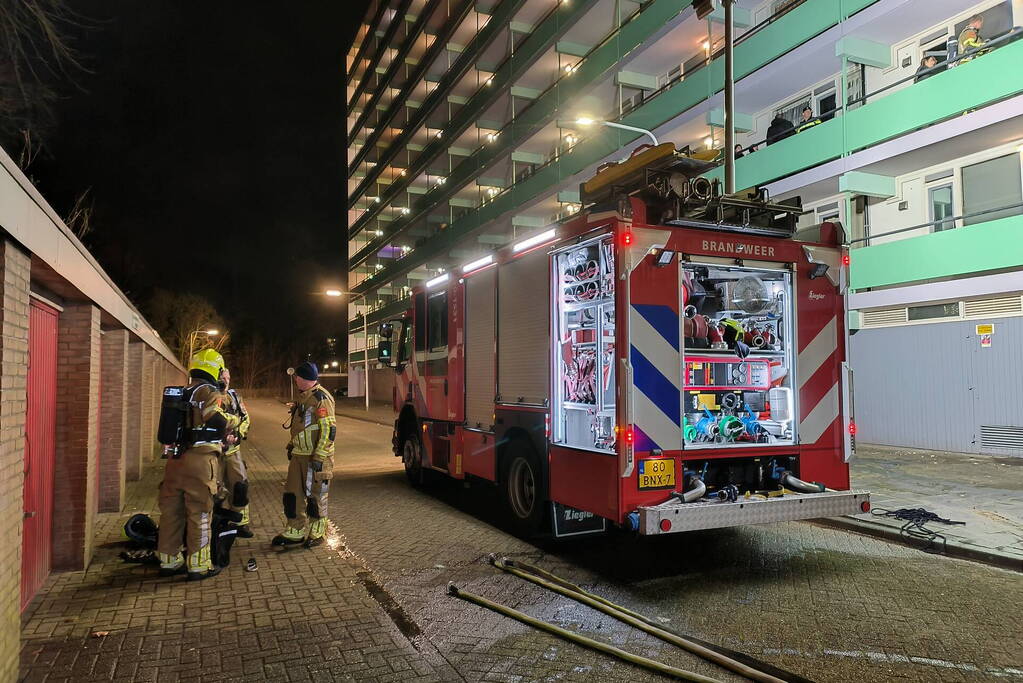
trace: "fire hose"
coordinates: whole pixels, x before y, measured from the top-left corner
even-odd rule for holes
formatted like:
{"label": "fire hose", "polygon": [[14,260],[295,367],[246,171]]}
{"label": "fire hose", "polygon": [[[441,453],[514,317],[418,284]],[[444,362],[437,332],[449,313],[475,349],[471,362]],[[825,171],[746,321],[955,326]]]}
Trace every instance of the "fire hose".
{"label": "fire hose", "polygon": [[[782,683],[782,679],[740,661],[710,646],[665,630],[650,618],[614,603],[598,595],[586,591],[577,585],[539,568],[505,558],[500,559],[491,554],[488,559],[496,568],[580,602],[632,626],[752,680],[774,683]],[[496,603],[485,604],[463,594],[456,587],[451,594],[467,599],[576,642],[613,655],[635,664],[686,680],[714,680],[686,671],[667,666],[659,662],[625,652],[606,644],[533,618]]]}

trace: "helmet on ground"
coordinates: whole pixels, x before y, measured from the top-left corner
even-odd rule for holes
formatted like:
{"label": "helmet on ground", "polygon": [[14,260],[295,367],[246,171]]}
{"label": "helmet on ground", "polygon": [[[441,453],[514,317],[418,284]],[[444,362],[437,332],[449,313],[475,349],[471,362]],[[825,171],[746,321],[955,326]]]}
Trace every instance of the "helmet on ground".
{"label": "helmet on ground", "polygon": [[123,530],[125,537],[145,547],[155,547],[157,542],[158,528],[154,521],[147,514],[139,513],[131,516],[125,524]]}
{"label": "helmet on ground", "polygon": [[189,367],[189,374],[194,377],[197,371],[206,374],[214,381],[218,381],[222,372],[225,367],[225,362],[223,357],[220,353],[213,349],[204,349],[191,356]]}

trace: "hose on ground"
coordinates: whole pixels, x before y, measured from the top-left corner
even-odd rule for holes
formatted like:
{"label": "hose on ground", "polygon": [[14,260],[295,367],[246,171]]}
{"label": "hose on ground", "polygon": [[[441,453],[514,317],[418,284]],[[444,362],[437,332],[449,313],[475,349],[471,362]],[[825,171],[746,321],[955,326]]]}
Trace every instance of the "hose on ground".
{"label": "hose on ground", "polygon": [[512,608],[489,600],[481,596],[461,590],[453,583],[448,584],[448,594],[489,609],[539,629],[588,648],[608,654],[638,666],[682,680],[693,681],[699,683],[722,683],[717,679],[707,677],[697,673],[673,667],[657,661],[631,653],[611,645],[532,617]]}
{"label": "hose on ground", "polygon": [[806,482],[796,477],[790,472],[784,472],[780,480],[783,486],[791,490],[804,493],[820,493],[825,492],[826,488],[823,484]]}
{"label": "hose on ground", "polygon": [[501,570],[519,577],[587,605],[647,633],[752,680],[768,683],[785,683],[781,679],[754,668],[662,628],[647,617],[615,604],[606,599],[586,591],[578,586],[530,565],[518,564],[506,558],[499,559],[492,555],[489,559],[494,566]]}

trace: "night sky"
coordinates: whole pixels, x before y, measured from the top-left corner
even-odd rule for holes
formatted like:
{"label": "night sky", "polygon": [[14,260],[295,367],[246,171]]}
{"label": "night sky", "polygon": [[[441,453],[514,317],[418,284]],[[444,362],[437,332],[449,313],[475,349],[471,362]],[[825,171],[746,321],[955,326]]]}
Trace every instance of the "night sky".
{"label": "night sky", "polygon": [[48,152],[31,167],[31,175],[60,214],[65,215],[78,192],[90,188],[95,203],[94,232],[84,240],[114,279],[137,302],[144,302],[154,287],[176,288],[206,296],[220,310],[237,337],[257,331],[269,337],[315,338],[344,331],[344,305],[315,294],[330,285],[346,288],[345,56],[366,3],[348,0],[297,3],[261,2],[183,2],[179,0],[75,0],[71,6],[82,15],[83,27],[72,29],[71,38],[90,72],[73,74],[79,87],[60,86],[63,97],[57,107],[58,128],[46,142]]}

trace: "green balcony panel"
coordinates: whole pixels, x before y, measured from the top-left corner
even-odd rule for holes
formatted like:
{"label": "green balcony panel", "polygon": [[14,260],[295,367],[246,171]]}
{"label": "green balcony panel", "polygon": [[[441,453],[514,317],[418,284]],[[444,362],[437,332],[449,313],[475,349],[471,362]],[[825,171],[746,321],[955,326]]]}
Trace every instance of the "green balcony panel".
{"label": "green balcony panel", "polygon": [[[831,120],[769,146],[736,161],[736,187],[741,188],[764,184],[947,119],[1023,92],[1023,71],[1018,67],[1023,61],[1023,40],[1005,46],[925,80],[872,101]],[[708,177],[722,178],[723,170],[719,167],[708,173]]]}
{"label": "green balcony panel", "polygon": [[1023,216],[1011,216],[983,223],[889,242],[852,250],[850,258],[850,287],[855,290],[952,277],[1023,266]]}
{"label": "green balcony panel", "polygon": [[657,89],[657,76],[629,71],[620,71],[616,76],[616,83],[622,86],[649,91],[653,91]]}
{"label": "green balcony panel", "polygon": [[[733,8],[733,25],[737,28],[747,28],[752,26],[752,18],[750,10],[736,5]],[[724,8],[718,5],[709,16],[710,21],[723,24],[725,20]]]}
{"label": "green balcony panel", "polygon": [[547,219],[542,217],[525,215],[514,215],[511,220],[512,225],[517,227],[536,228],[547,226],[548,222]]}
{"label": "green balcony panel", "polygon": [[574,203],[578,204],[581,203],[580,194],[579,190],[565,190],[557,193],[557,201],[564,203]]}
{"label": "green balcony panel", "polygon": [[[753,130],[753,119],[752,115],[736,112],[734,130],[738,133],[747,133]],[[714,108],[707,112],[706,119],[707,126],[723,128],[725,123],[725,117],[724,110],[720,108]]]}
{"label": "green balcony panel", "polygon": [[555,49],[557,53],[578,57],[585,57],[593,47],[569,41],[558,41],[556,44]]}
{"label": "green balcony panel", "polygon": [[522,151],[513,151],[510,159],[515,162],[534,164],[541,164],[546,160],[543,154],[533,153]]}

